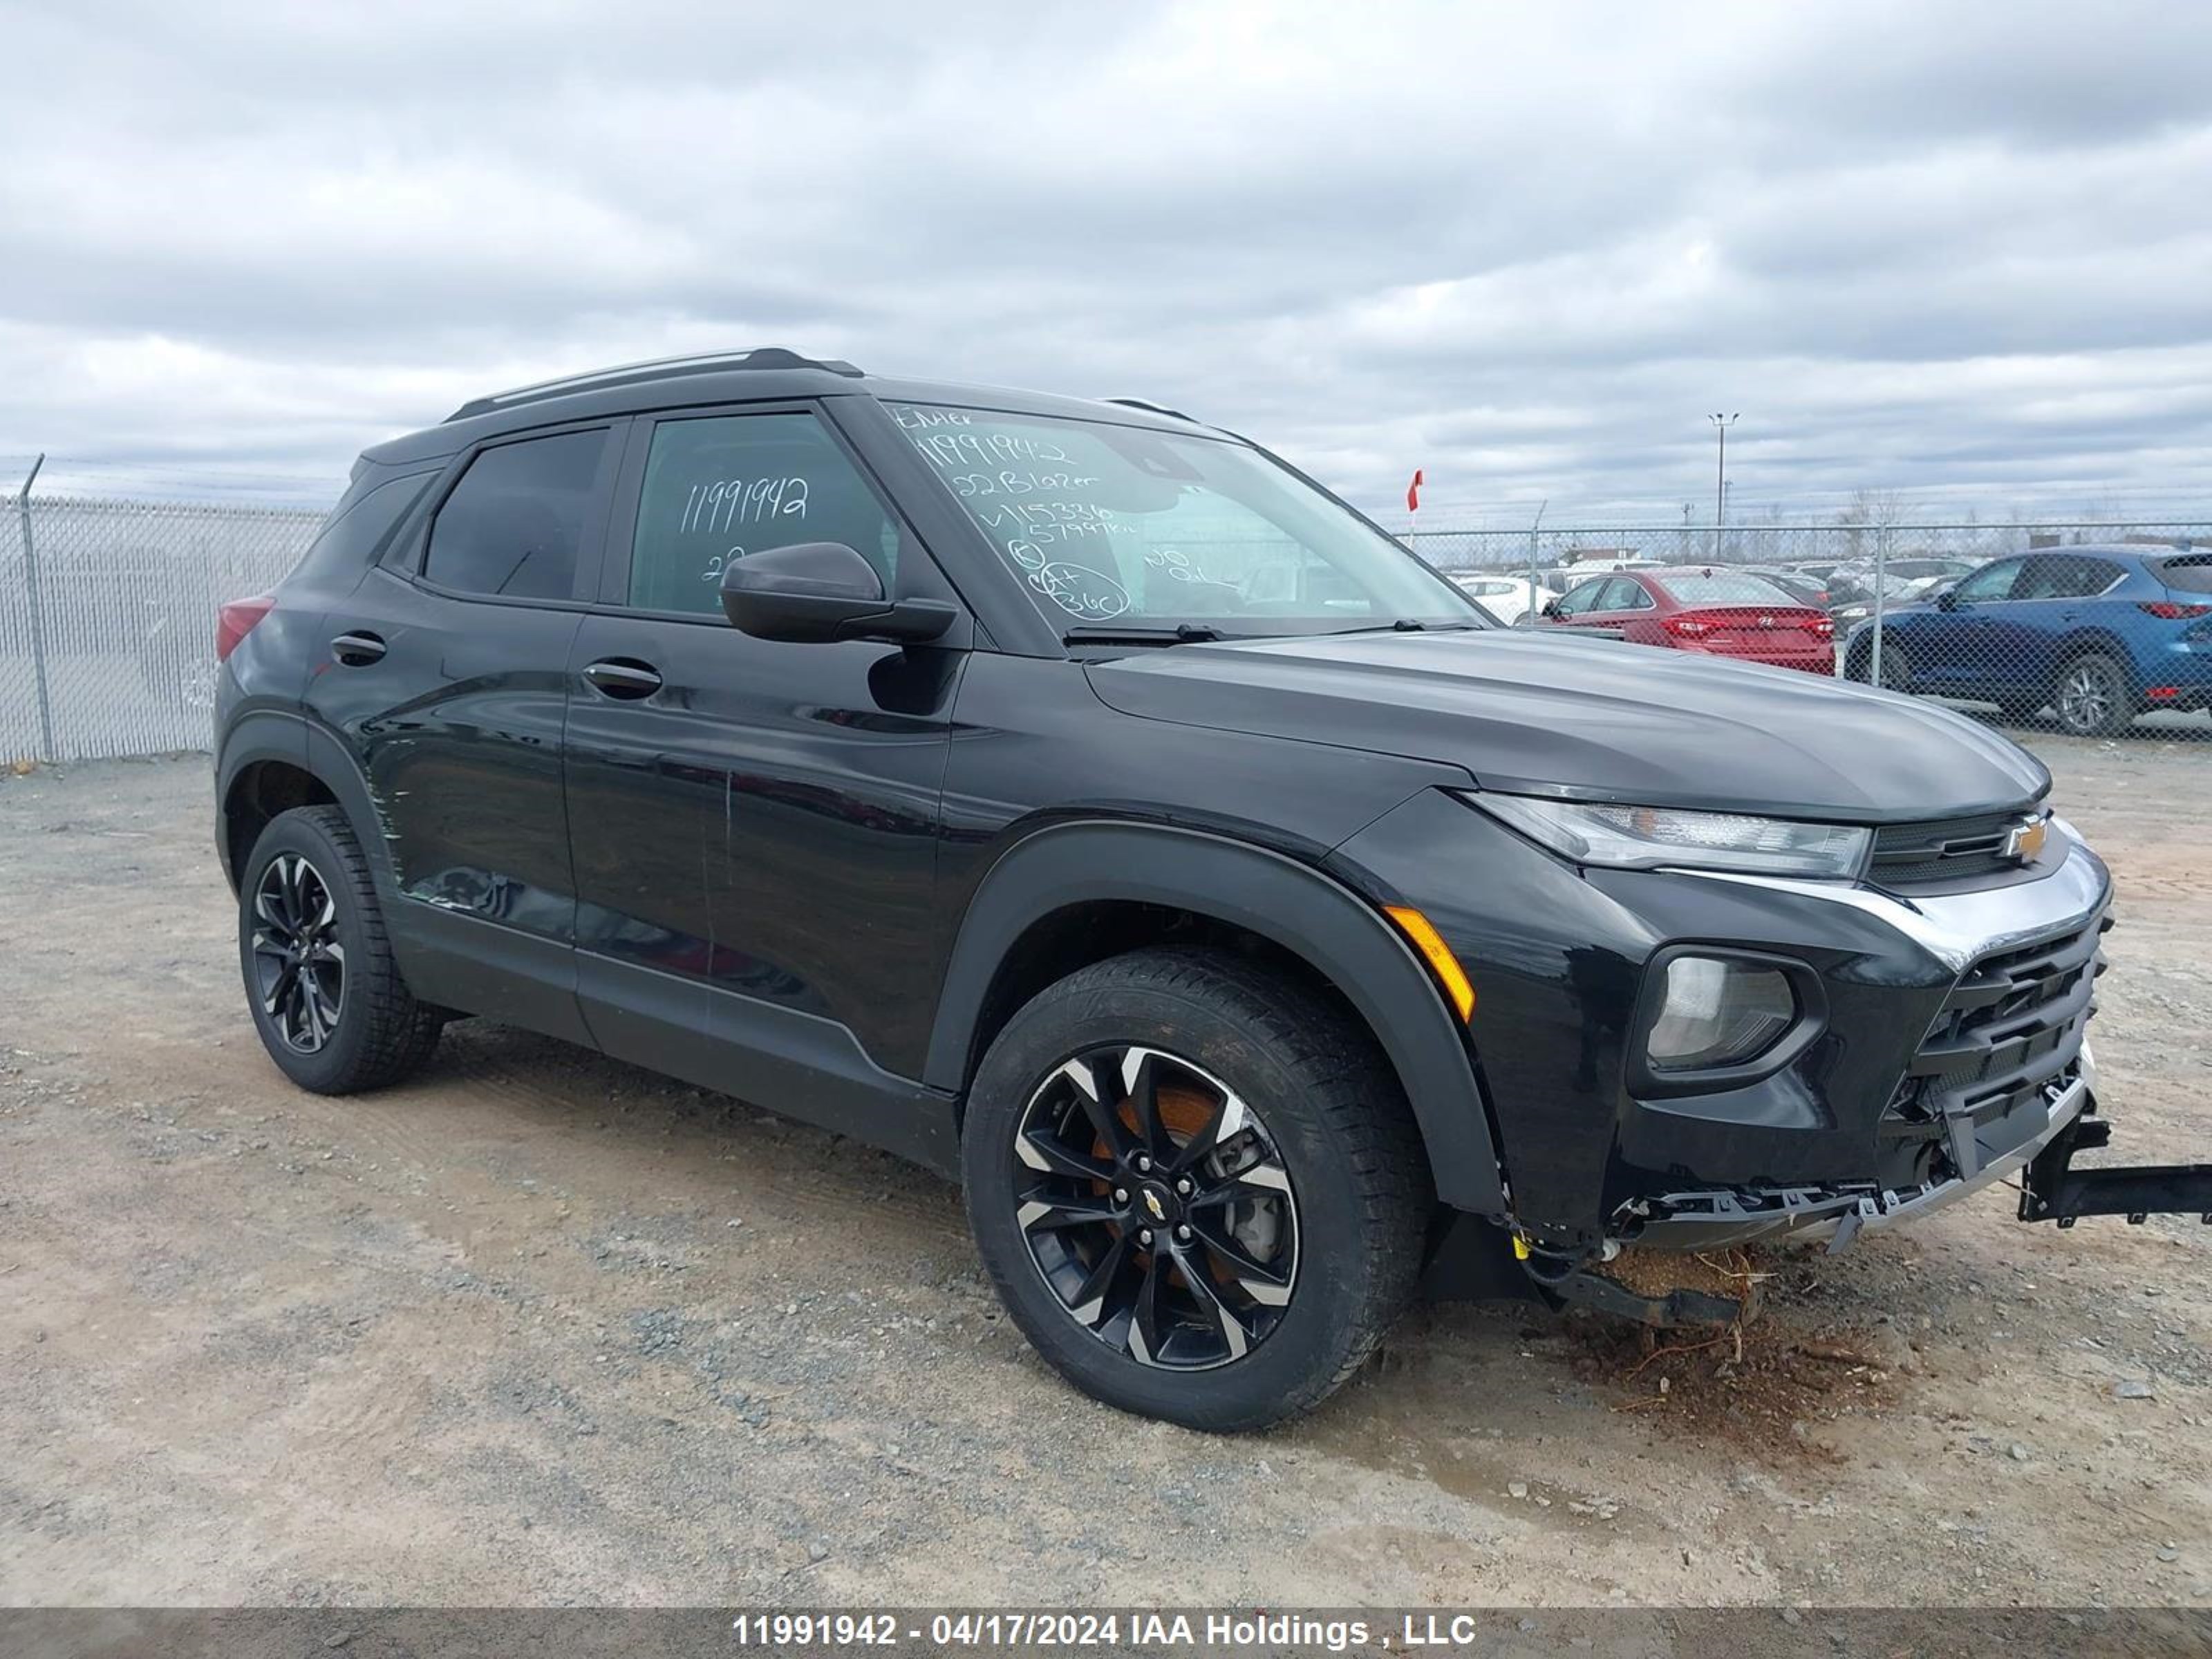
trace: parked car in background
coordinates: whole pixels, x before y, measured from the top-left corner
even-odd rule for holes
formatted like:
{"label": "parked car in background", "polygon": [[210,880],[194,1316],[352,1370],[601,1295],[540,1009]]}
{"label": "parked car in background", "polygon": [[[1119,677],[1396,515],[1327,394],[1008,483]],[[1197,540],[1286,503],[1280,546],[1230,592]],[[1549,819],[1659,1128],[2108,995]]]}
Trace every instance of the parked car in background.
{"label": "parked car in background", "polygon": [[1474,599],[1499,621],[1511,627],[1555,595],[1525,576],[1503,575],[1489,573],[1446,572],[1459,590]]}
{"label": "parked car in background", "polygon": [[1836,568],[1827,577],[1833,607],[1872,604],[1879,585],[1886,603],[1932,590],[1935,586],[1955,581],[1980,568],[1987,561],[1976,557],[1900,556],[1877,562],[1871,559],[1856,559]]}
{"label": "parked car in background", "polygon": [[[1876,599],[1867,587],[1853,585],[1839,588],[1843,597],[1829,607],[1829,614],[1841,633],[1848,634],[1851,627],[1870,617],[1876,609]],[[1955,578],[1929,576],[1888,583],[1880,601],[1884,612],[1931,596],[1937,591],[1951,585]]]}
{"label": "parked car in background", "polygon": [[1619,570],[1656,568],[1659,562],[1630,556],[1605,556],[1601,555],[1538,570],[1535,574],[1537,580],[1553,593],[1564,593],[1591,576]]}
{"label": "parked car in background", "polygon": [[[2061,728],[2080,735],[2111,735],[2152,709],[2195,710],[2212,706],[2212,550],[2162,550],[2129,545],[2071,547],[1997,559],[1961,580],[1884,615],[1880,679],[1889,688],[1995,703],[2010,717],[2022,720],[2049,706]],[[1845,672],[1861,680],[1873,675],[1874,624],[1869,620],[1846,635]]]}
{"label": "parked car in background", "polygon": [[1763,576],[1724,567],[1656,568],[1615,573],[1583,582],[1543,609],[1542,620],[1549,626],[1607,629],[1632,641],[1827,674],[1834,672],[1833,624],[1826,615]]}
{"label": "parked car in background", "polygon": [[1833,596],[1826,581],[1807,572],[1786,567],[1760,566],[1734,567],[1746,573],[1763,577],[1783,589],[1802,604],[1827,611],[1833,601]]}

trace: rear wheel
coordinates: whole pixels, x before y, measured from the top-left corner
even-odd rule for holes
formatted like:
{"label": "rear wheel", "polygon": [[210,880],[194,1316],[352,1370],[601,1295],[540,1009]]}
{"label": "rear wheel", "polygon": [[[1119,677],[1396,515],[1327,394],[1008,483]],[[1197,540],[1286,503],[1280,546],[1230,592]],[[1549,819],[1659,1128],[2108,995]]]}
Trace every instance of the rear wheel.
{"label": "rear wheel", "polygon": [[436,1044],[444,1015],[410,995],[392,957],[367,860],[342,810],[320,805],[283,811],[265,827],[241,872],[239,940],[241,970],[255,1025],[271,1058],[293,1082],[319,1093],[348,1093],[394,1084],[420,1066]]}
{"label": "rear wheel", "polygon": [[2072,734],[2108,736],[2124,731],[2134,719],[2135,710],[2124,667],[2117,659],[2100,652],[2089,652],[2071,659],[2061,668],[2051,701],[2060,727]]}
{"label": "rear wheel", "polygon": [[1117,1407],[1216,1431],[1258,1428],[1318,1403],[1365,1361],[1411,1296],[1431,1202],[1418,1137],[1393,1073],[1364,1029],[1301,985],[1223,951],[1148,950],[1096,964],[1053,985],[1014,1016],[980,1067],[963,1133],[968,1212],[984,1261],[1010,1313],[1041,1354],[1079,1388]]}

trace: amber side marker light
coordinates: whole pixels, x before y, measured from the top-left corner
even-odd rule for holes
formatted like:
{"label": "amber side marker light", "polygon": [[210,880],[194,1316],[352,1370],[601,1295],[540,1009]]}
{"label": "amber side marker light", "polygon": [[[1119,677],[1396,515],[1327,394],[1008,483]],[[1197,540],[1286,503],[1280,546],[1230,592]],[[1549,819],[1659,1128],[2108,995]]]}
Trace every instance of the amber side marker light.
{"label": "amber side marker light", "polygon": [[1476,992],[1447,944],[1423,913],[1410,907],[1388,906],[1385,910],[1426,960],[1448,995],[1463,1024],[1472,1019]]}

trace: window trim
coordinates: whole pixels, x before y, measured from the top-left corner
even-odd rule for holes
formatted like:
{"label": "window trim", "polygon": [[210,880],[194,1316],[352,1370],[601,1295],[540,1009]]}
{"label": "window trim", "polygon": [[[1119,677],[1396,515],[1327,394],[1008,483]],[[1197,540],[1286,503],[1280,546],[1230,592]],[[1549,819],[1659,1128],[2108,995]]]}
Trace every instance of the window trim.
{"label": "window trim", "polygon": [[[585,611],[603,558],[613,496],[621,475],[633,422],[626,416],[580,420],[491,434],[457,453],[414,509],[417,518],[392,544],[380,565],[424,592],[458,602],[556,610]],[[608,437],[591,489],[591,500],[579,540],[570,597],[565,599],[488,593],[453,587],[434,580],[427,574],[427,559],[437,519],[478,458],[489,450],[587,431],[605,431]]]}
{"label": "window trim", "polygon": [[662,424],[699,420],[795,414],[811,417],[849,464],[897,531],[898,544],[891,597],[932,597],[959,602],[896,498],[831,415],[823,398],[782,398],[740,403],[676,406],[641,412],[634,417],[627,453],[611,492],[596,592],[583,606],[594,613],[639,620],[706,625],[733,632],[720,611],[702,612],[653,609],[630,605],[628,597],[644,477],[655,433]]}

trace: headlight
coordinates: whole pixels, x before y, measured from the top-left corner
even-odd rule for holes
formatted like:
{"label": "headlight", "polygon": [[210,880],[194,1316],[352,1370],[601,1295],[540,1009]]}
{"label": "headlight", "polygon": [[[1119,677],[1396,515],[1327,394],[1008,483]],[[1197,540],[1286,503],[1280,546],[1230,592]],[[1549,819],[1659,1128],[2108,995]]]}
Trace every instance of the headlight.
{"label": "headlight", "polygon": [[1768,874],[1836,878],[1856,878],[1864,866],[1872,833],[1869,829],[1659,807],[1592,804],[1484,793],[1462,798],[1574,863],[1622,868],[1668,867],[1755,872]]}
{"label": "headlight", "polygon": [[1644,1044],[1649,1064],[1655,1073],[1698,1071],[1747,1064],[1765,1052],[1792,1024],[1797,1015],[1797,1001],[1785,975],[1768,966],[1699,955],[1680,955],[1666,963],[1663,998]]}

